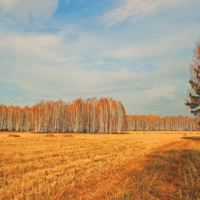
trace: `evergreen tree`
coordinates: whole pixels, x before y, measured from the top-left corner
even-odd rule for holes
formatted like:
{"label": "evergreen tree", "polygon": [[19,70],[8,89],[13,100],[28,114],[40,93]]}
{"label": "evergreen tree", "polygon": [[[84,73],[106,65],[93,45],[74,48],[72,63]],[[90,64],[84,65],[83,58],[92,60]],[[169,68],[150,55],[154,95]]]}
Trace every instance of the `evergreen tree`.
{"label": "evergreen tree", "polygon": [[[191,111],[191,113],[195,115],[196,116],[200,116],[200,40],[199,38],[199,42],[196,43],[196,47],[194,50],[194,54],[193,59],[191,64],[190,62],[190,68],[191,78],[189,82],[191,85],[191,89],[189,89],[189,93],[188,100],[187,99],[185,105],[190,107]],[[200,39],[200,36],[199,37]]]}

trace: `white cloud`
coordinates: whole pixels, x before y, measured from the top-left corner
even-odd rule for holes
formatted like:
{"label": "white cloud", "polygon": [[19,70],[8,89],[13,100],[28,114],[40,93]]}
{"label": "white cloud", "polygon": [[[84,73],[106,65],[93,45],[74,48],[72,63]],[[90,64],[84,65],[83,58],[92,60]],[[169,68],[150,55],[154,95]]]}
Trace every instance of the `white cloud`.
{"label": "white cloud", "polygon": [[[146,114],[144,115],[150,114],[154,114],[158,113],[161,115],[161,111],[159,112],[158,108],[154,109],[155,108],[152,109],[150,105],[158,98],[168,98],[171,100],[175,100],[176,98],[173,94],[177,89],[176,87],[163,84],[164,85],[157,86],[154,84],[152,89],[150,89],[139,91],[133,92],[135,93],[129,96],[130,100],[127,104],[128,112],[128,114],[140,114],[138,115]],[[167,106],[165,105],[166,104],[162,105],[163,109],[163,110],[167,110],[163,107]],[[133,109],[133,104],[136,105]],[[158,106],[158,104],[156,104],[155,107]],[[162,115],[165,115],[165,113],[162,113]],[[144,108],[147,107],[148,107],[148,109]],[[146,83],[148,82],[147,80]]]}
{"label": "white cloud", "polygon": [[102,60],[98,60],[94,63],[97,65],[103,65],[104,63],[104,61]]}
{"label": "white cloud", "polygon": [[69,4],[70,0],[65,0],[66,4]]}
{"label": "white cloud", "polygon": [[26,105],[31,106],[33,106],[35,102],[30,101],[26,101]]}
{"label": "white cloud", "polygon": [[22,21],[27,23],[30,19],[43,19],[45,20],[50,18],[57,9],[58,4],[59,0],[1,0],[0,3],[0,7],[2,10],[2,12],[4,15],[8,15],[14,18],[16,18]]}
{"label": "white cloud", "polygon": [[15,97],[16,100],[21,101],[25,98],[22,97]]}
{"label": "white cloud", "polygon": [[134,103],[138,103],[137,105],[145,104],[153,101],[153,99],[159,97],[164,97],[162,96],[168,97],[172,99],[174,99],[175,98],[173,94],[176,90],[177,89],[173,86],[167,85],[163,85],[159,86],[155,86],[151,89],[147,90],[144,90],[136,92],[136,94],[132,95],[131,99],[132,99]]}
{"label": "white cloud", "polygon": [[131,17],[133,17],[134,20],[138,20],[145,17],[152,15],[154,15],[158,12],[160,12],[165,9],[172,8],[177,6],[181,6],[189,3],[189,5],[196,3],[199,3],[198,0],[193,0],[192,2],[189,0],[124,0],[118,7],[111,11],[107,12],[104,16],[104,18],[108,25],[109,26],[122,22]]}
{"label": "white cloud", "polygon": [[73,91],[73,88],[61,88],[60,91]]}
{"label": "white cloud", "polygon": [[9,87],[1,87],[0,85],[0,90],[17,90],[15,88]]}
{"label": "white cloud", "polygon": [[2,6],[4,13],[7,9],[8,10],[17,5],[20,1],[21,0],[1,0],[0,3],[1,8]]}
{"label": "white cloud", "polygon": [[[162,55],[171,54],[178,51],[180,49],[186,48],[190,46],[191,46],[191,34],[189,35],[188,33],[182,32],[183,33],[178,33],[172,34],[167,36],[159,38],[153,38],[149,41],[144,41],[138,44],[131,45],[131,46],[118,49],[114,49],[105,53],[105,55],[120,59],[122,58],[127,59],[131,59],[144,57],[145,58],[151,56],[158,56]],[[194,33],[194,37],[196,35],[195,31]]]}
{"label": "white cloud", "polygon": [[10,97],[2,97],[8,100],[10,100]]}
{"label": "white cloud", "polygon": [[11,33],[7,31],[2,31],[0,34],[0,50],[1,48],[5,55],[7,49],[8,54],[11,54],[11,52],[18,58],[27,58],[25,59],[31,58],[35,58],[39,59],[48,60],[48,62],[58,62],[56,63],[71,61],[69,60],[79,59],[79,57],[73,56],[74,57],[69,57],[65,55],[63,55],[63,53],[61,49],[61,38],[59,34],[55,35],[48,34],[44,35],[40,34],[36,35],[32,34],[28,35],[22,35]]}

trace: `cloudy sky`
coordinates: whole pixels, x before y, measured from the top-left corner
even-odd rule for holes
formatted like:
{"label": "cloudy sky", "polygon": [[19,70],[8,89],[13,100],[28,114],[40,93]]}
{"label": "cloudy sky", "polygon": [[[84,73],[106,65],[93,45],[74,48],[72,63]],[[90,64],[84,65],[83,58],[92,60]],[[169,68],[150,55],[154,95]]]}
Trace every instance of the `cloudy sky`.
{"label": "cloudy sky", "polygon": [[111,97],[117,100],[121,100],[125,107],[127,114],[147,115],[151,114],[163,116],[192,116],[189,108],[184,105],[184,100],[187,96],[187,89],[191,88],[188,82],[190,78],[189,67],[193,54],[193,50],[200,34],[200,0],[194,0],[91,0],[0,0],[0,104],[24,106],[32,106],[42,100],[63,100],[71,103],[79,97],[85,99],[93,97]]}

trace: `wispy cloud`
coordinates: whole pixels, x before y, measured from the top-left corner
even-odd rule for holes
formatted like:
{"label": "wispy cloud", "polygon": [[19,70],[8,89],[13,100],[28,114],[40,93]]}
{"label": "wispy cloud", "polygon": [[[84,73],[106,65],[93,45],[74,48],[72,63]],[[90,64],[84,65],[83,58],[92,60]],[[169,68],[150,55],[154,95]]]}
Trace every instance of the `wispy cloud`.
{"label": "wispy cloud", "polygon": [[2,97],[5,98],[6,100],[10,100],[10,97]]}
{"label": "wispy cloud", "polygon": [[70,0],[65,0],[66,4],[69,4],[70,2]]}
{"label": "wispy cloud", "polygon": [[1,87],[0,85],[0,90],[17,90],[15,88],[9,87]]}
{"label": "wispy cloud", "polygon": [[[182,32],[184,33],[180,33],[161,38],[156,38],[152,39],[149,41],[140,42],[139,44],[134,44],[128,47],[117,49],[107,52],[108,55],[117,58],[122,59],[120,58],[131,59],[145,57],[165,55],[170,53],[171,54],[177,51],[180,49],[188,47],[190,45],[190,38],[191,36],[186,33]],[[185,41],[184,43],[181,41]]]}
{"label": "wispy cloud", "polygon": [[30,57],[37,56],[37,58],[47,58],[52,60],[61,61],[63,60],[60,55],[56,52],[56,50],[60,44],[60,42],[59,37],[58,37],[51,35],[32,35],[34,34],[28,35],[20,35],[11,33],[4,31],[6,32],[0,34],[2,39],[0,39],[0,47],[6,49],[12,50],[15,54],[19,56]]}
{"label": "wispy cloud", "polygon": [[15,97],[16,100],[21,101],[25,98],[22,97]]}
{"label": "wispy cloud", "polygon": [[35,20],[41,19],[45,20],[51,18],[54,12],[56,11],[59,0],[14,0],[1,0],[0,3],[0,7],[4,15],[10,16],[14,18],[16,18],[23,22],[28,23],[30,19],[37,19]]}
{"label": "wispy cloud", "polygon": [[[146,17],[150,16],[167,9],[175,7],[184,5],[189,3],[191,5],[191,1],[189,0],[140,0],[125,0],[120,3],[121,4],[111,11],[107,12],[104,16],[104,18],[108,26],[112,26],[113,25],[124,21],[129,18],[131,18],[134,20],[139,20],[145,17]],[[198,3],[198,0],[193,0],[192,4],[197,3]]]}

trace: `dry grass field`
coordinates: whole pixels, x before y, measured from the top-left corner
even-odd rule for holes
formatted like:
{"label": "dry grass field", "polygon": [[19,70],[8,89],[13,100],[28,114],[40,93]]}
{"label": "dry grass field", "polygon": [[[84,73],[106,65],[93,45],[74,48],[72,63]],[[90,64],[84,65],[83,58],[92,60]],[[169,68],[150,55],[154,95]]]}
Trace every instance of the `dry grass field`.
{"label": "dry grass field", "polygon": [[[36,134],[32,132],[0,132],[0,199],[82,199],[178,199],[196,199],[200,198],[200,134],[197,132],[175,132],[171,131],[155,132],[136,131],[123,134],[61,134],[55,133],[53,137],[47,137],[47,134]],[[21,137],[8,137],[9,134],[16,134]]]}

